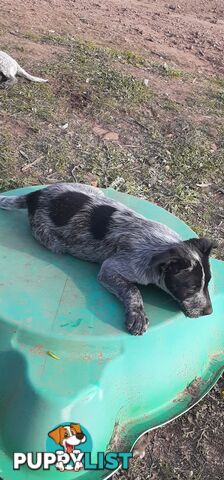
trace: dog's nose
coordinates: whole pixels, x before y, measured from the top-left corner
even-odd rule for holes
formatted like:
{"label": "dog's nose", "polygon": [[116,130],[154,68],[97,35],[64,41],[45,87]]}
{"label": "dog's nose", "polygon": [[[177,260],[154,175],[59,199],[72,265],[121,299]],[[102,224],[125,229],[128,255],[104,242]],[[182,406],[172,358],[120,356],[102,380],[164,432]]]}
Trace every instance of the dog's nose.
{"label": "dog's nose", "polygon": [[207,305],[204,309],[203,311],[203,315],[208,315],[212,314],[213,310],[212,306],[211,305]]}
{"label": "dog's nose", "polygon": [[76,433],[76,437],[80,440],[82,440],[84,436],[84,434],[80,432],[81,433]]}

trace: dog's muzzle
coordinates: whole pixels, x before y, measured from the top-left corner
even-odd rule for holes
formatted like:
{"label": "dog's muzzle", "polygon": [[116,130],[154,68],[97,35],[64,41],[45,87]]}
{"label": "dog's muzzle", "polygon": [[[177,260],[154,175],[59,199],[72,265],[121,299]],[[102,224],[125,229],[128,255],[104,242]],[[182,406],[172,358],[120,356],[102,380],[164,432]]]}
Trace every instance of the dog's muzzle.
{"label": "dog's muzzle", "polygon": [[187,308],[184,304],[180,305],[182,310],[187,317],[192,318],[196,318],[201,316],[205,316],[209,315],[213,313],[213,309],[211,303],[201,309],[195,308]]}

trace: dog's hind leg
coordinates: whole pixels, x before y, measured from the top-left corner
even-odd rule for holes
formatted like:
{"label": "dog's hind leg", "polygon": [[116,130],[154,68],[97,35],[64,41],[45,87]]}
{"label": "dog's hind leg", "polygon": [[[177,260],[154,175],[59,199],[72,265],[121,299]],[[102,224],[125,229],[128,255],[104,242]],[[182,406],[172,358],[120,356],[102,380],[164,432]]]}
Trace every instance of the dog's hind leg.
{"label": "dog's hind leg", "polygon": [[48,249],[55,253],[59,254],[63,254],[66,253],[66,247],[61,240],[52,233],[49,229],[50,228],[43,228],[41,225],[41,228],[35,228],[35,227],[31,225],[31,230],[34,237],[40,244],[44,246]]}
{"label": "dog's hind leg", "polygon": [[126,319],[126,326],[129,332],[134,335],[141,335],[147,330],[148,324],[148,320],[144,310],[143,300],[140,293],[139,289],[133,284],[122,276],[121,274],[117,272],[116,266],[116,262],[113,257],[111,257],[103,262],[101,269],[98,276],[98,279],[104,287],[105,287],[112,293],[118,297],[123,303],[125,307]]}
{"label": "dog's hind leg", "polygon": [[7,89],[13,86],[17,83],[17,81],[16,77],[12,77],[14,76],[10,77],[7,77],[7,79],[6,81],[4,77],[2,77],[2,80],[0,84],[0,88],[5,89]]}

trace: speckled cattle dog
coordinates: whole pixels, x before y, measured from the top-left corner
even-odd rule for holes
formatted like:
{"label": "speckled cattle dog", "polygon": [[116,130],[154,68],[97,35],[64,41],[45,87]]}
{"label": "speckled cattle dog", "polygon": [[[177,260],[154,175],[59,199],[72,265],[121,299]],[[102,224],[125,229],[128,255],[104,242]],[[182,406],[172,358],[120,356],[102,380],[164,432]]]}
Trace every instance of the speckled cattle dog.
{"label": "speckled cattle dog", "polygon": [[147,330],[148,320],[144,311],[143,301],[139,290],[135,284],[147,285],[153,283],[176,299],[186,316],[196,317],[213,313],[208,290],[208,284],[211,277],[209,263],[209,255],[215,244],[205,238],[183,241],[177,233],[160,223],[146,219],[122,204],[104,196],[102,192],[96,188],[80,184],[55,184],[22,196],[0,196],[0,207],[5,209],[22,208],[27,208],[32,232],[34,237],[47,248],[56,253],[68,253],[81,259],[99,263],[101,266],[98,279],[107,289],[118,297],[124,304],[126,316],[126,326],[129,332],[135,335],[141,335]]}

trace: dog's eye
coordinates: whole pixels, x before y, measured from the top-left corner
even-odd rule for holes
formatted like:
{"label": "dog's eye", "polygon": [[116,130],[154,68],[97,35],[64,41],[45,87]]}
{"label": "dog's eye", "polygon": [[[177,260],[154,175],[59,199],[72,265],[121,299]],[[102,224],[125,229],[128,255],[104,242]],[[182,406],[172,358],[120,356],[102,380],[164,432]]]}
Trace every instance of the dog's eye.
{"label": "dog's eye", "polygon": [[64,434],[65,439],[66,438],[70,437],[69,436],[69,435],[66,431]]}

